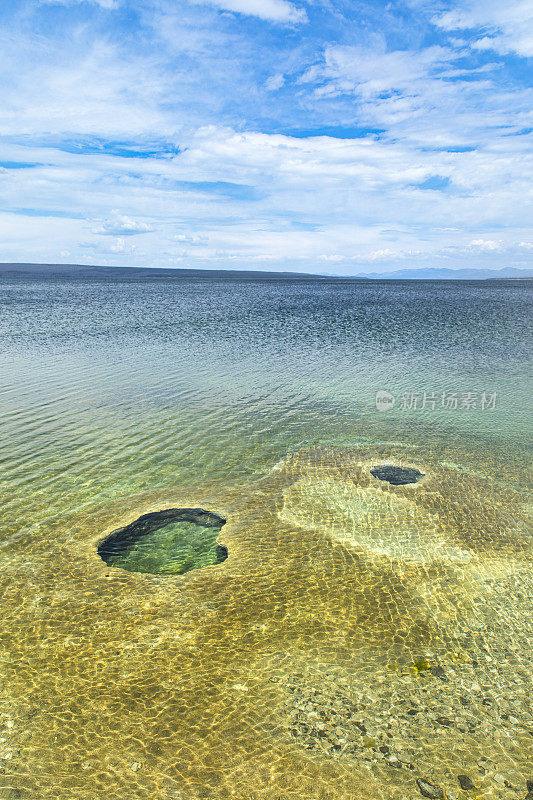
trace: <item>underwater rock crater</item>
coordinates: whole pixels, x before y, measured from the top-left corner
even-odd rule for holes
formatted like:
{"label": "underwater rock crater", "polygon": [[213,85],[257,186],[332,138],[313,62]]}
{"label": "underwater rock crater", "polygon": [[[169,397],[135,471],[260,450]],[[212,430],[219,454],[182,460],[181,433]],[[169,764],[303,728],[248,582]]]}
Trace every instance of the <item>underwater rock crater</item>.
{"label": "underwater rock crater", "polygon": [[401,467],[388,464],[374,467],[370,470],[371,474],[381,480],[389,483],[393,485],[403,485],[412,483],[416,483],[425,475],[415,468]]}
{"label": "underwater rock crater", "polygon": [[131,523],[114,531],[99,543],[97,551],[102,560],[111,567],[118,567],[128,571],[156,574],[183,574],[192,570],[221,563],[228,558],[228,549],[216,541],[220,530],[226,522],[224,518],[212,512],[199,508],[171,508],[144,514]]}

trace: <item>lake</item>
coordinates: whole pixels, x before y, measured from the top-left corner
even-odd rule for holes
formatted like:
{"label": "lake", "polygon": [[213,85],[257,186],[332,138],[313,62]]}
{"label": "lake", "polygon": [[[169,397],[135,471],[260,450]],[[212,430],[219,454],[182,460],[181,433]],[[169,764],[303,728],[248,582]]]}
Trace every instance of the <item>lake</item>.
{"label": "lake", "polygon": [[[524,798],[531,775],[533,592],[531,498],[528,492],[532,281],[241,280],[75,276],[0,276],[1,471],[2,689],[0,696],[0,797],[63,800],[196,800],[200,798],[254,800],[450,797]],[[202,509],[220,517],[181,517],[129,544],[124,563],[98,555],[104,537],[163,509]],[[411,482],[396,484],[373,473],[382,469],[404,470]]]}

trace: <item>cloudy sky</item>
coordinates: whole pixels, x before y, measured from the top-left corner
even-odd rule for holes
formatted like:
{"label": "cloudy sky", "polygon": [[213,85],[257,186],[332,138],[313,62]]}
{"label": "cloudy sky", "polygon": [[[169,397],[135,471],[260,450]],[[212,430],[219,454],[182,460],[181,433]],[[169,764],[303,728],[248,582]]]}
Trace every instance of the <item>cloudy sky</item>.
{"label": "cloudy sky", "polygon": [[3,1],[0,35],[0,261],[19,261],[306,271],[337,274],[384,272],[411,267],[528,267],[533,260],[532,207],[532,112],[533,0],[145,0]]}

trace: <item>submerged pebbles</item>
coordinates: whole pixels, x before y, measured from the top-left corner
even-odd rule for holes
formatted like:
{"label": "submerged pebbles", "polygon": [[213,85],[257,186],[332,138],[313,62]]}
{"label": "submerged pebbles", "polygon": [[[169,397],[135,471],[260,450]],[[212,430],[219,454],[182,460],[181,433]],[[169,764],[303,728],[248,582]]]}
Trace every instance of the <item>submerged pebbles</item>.
{"label": "submerged pebbles", "polygon": [[491,694],[491,687],[480,683],[481,673],[472,662],[440,664],[419,656],[410,665],[379,676],[365,675],[366,690],[362,691],[362,682],[333,675],[295,673],[285,685],[286,701],[285,709],[286,731],[295,743],[315,757],[340,759],[366,765],[376,774],[385,770],[384,780],[389,783],[397,770],[397,782],[413,786],[412,797],[421,796],[438,800],[470,797],[531,798],[533,784],[515,769],[513,754],[533,746],[533,713],[524,711],[527,700],[517,712],[517,699],[521,692],[519,676],[502,688],[497,700]]}

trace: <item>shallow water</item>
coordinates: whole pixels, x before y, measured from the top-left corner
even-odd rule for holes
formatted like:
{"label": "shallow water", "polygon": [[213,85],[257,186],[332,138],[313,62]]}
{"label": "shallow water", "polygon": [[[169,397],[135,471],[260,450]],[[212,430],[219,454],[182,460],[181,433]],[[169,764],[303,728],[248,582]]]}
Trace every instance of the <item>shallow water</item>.
{"label": "shallow water", "polygon": [[[72,279],[1,279],[2,536],[0,550],[3,599],[0,796],[68,800],[152,800],[330,798],[420,798],[417,779],[426,779],[455,797],[524,798],[531,773],[532,579],[527,437],[531,390],[526,381],[532,291],[524,281],[469,283],[337,282],[101,281]],[[229,549],[227,562],[176,576],[129,572],[103,563],[96,547],[107,534],[151,511],[170,507],[201,507],[228,518],[217,539]],[[370,473],[383,463],[419,469],[424,476],[417,484],[393,486]],[[392,410],[376,410],[378,389],[395,397]],[[477,791],[463,791],[456,775],[468,774]]]}

